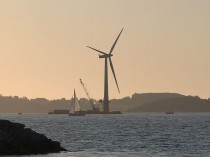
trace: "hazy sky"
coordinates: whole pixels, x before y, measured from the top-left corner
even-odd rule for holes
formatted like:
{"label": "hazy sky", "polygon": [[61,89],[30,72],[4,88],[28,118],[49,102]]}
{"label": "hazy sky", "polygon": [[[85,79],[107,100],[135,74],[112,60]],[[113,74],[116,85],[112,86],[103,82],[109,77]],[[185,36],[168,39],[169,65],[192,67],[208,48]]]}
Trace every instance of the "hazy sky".
{"label": "hazy sky", "polygon": [[0,93],[3,95],[16,95],[21,97],[25,96],[29,98],[44,97],[50,99],[65,98],[70,99],[73,94],[73,88],[76,88],[78,97],[86,97],[78,78],[82,78],[91,96],[97,98],[103,98],[104,64],[104,60],[98,58],[98,54],[86,47],[88,45],[99,49],[103,51],[109,51],[114,41],[122,28],[125,28],[114,50],[112,59],[121,93],[118,93],[111,71],[109,71],[109,81],[110,99],[130,96],[134,93],[151,92],[174,92],[189,95],[198,95],[203,98],[210,98],[210,0],[0,0],[0,78]]}

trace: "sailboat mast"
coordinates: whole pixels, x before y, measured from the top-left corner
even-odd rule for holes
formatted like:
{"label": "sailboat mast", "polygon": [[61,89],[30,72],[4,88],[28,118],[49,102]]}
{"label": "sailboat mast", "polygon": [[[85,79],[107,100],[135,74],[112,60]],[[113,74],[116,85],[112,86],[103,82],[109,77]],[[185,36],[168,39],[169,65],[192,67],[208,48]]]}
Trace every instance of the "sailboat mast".
{"label": "sailboat mast", "polygon": [[75,104],[76,100],[75,101],[76,97],[75,88],[74,89],[74,99],[73,100],[74,104],[74,108],[75,108]]}

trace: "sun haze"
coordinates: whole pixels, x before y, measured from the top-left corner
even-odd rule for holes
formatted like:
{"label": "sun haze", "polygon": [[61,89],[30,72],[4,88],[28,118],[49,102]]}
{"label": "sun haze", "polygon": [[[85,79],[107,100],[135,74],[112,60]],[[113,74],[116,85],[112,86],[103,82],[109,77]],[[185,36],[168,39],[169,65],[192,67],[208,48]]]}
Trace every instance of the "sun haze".
{"label": "sun haze", "polygon": [[198,95],[203,98],[209,98],[210,62],[210,15],[209,11],[210,1],[204,0],[188,0],[176,1],[154,0],[115,0],[111,1],[101,0],[43,0],[18,0],[20,1],[0,0],[0,19],[1,23],[0,28],[0,71],[1,75],[0,88],[0,94],[5,95],[12,95],[25,96],[29,98],[44,97],[49,99],[64,98],[71,98],[75,87],[79,97],[86,97],[86,96],[79,81],[80,77],[84,82],[91,96],[99,99],[103,98],[104,74],[104,60],[98,58],[98,53],[87,48],[86,46],[91,46],[100,50],[108,53],[117,36],[122,28],[125,28],[114,50],[112,59],[117,79],[121,93],[119,94],[109,66],[109,99],[130,96],[134,93],[151,92],[174,92],[189,95]]}

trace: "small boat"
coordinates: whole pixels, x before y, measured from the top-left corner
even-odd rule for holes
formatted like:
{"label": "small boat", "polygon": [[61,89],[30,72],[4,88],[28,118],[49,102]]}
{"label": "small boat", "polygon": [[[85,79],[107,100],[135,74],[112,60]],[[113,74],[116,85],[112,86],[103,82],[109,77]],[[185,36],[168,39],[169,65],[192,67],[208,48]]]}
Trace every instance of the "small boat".
{"label": "small boat", "polygon": [[165,112],[165,114],[174,114],[174,112]]}
{"label": "small boat", "polygon": [[75,88],[74,90],[74,94],[72,98],[71,103],[70,110],[68,115],[71,116],[85,116],[85,112],[81,110],[80,103],[79,105],[78,99],[76,95]]}
{"label": "small boat", "polygon": [[22,113],[18,113],[18,115],[22,115]]}

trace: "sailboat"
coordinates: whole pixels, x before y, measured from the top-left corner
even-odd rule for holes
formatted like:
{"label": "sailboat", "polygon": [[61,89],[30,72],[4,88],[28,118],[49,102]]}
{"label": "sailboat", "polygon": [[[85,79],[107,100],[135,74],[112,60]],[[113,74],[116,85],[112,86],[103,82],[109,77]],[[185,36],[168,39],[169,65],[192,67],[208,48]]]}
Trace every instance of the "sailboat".
{"label": "sailboat", "polygon": [[85,113],[82,111],[81,110],[80,103],[79,105],[78,99],[76,95],[75,88],[74,90],[74,94],[72,98],[70,109],[69,114],[67,115],[72,116],[85,116]]}

